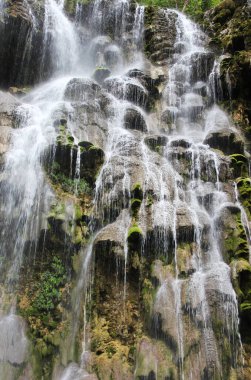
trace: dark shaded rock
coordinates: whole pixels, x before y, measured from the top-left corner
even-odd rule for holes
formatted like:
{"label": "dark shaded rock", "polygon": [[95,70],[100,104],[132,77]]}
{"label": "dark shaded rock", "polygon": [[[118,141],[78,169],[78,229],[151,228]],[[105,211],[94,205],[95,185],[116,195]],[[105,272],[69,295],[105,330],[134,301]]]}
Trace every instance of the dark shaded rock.
{"label": "dark shaded rock", "polygon": [[229,129],[225,129],[220,131],[210,133],[204,140],[204,144],[208,144],[211,148],[218,149],[222,151],[226,154],[228,155],[232,154],[237,153],[243,154],[244,150],[244,145],[243,141],[240,136],[236,133]]}
{"label": "dark shaded rock", "polygon": [[202,81],[206,82],[208,78],[208,77],[212,70],[214,62],[214,54],[211,52],[200,52],[192,54],[191,59],[191,75],[190,80],[191,78],[192,83],[194,83],[198,81]]}
{"label": "dark shaded rock", "polygon": [[16,98],[10,94],[0,91],[0,164],[2,164],[2,156],[8,149],[9,144],[11,135],[11,129],[18,126],[16,115],[16,109],[20,104]]}
{"label": "dark shaded rock", "polygon": [[[79,174],[80,178],[84,178],[91,186],[94,186],[96,180],[96,176],[100,167],[104,161],[104,154],[103,150],[99,148],[88,142],[82,142],[79,144],[80,148],[80,172]],[[74,178],[76,175],[76,169],[78,153],[78,147],[71,141],[69,141],[69,137],[67,137],[67,140],[60,138],[57,143],[54,156],[54,162],[59,166],[58,171],[63,174],[68,178]]]}
{"label": "dark shaded rock", "polygon": [[162,9],[151,7],[147,7],[145,14],[145,52],[149,57],[151,61],[158,65],[162,65],[166,64],[171,57],[174,51],[173,47],[176,39],[176,27],[175,23],[178,16],[173,12],[169,11],[168,19],[167,19],[165,11]]}
{"label": "dark shaded rock", "polygon": [[144,132],[148,131],[147,130],[147,128],[145,120],[143,116],[138,110],[131,108],[132,109],[127,109],[124,118],[124,124],[126,129],[130,129],[137,130]]}
{"label": "dark shaded rock", "polygon": [[182,96],[182,105],[181,109],[184,116],[189,118],[188,119],[191,121],[195,121],[199,119],[202,115],[202,112],[204,107],[202,98],[200,95],[192,93],[188,93]]}
{"label": "dark shaded rock", "polygon": [[[36,8],[33,3],[20,1],[12,1],[8,2],[8,7],[3,14],[3,21],[0,20],[0,81],[2,86],[6,88],[10,86],[19,86],[33,84],[42,77],[45,78],[50,71],[50,61],[48,56],[47,63],[46,72],[41,72],[41,65],[43,50],[37,46],[41,47],[43,43],[43,25],[44,13],[43,6]],[[36,19],[37,27],[34,26],[32,17],[30,11],[30,7]]]}
{"label": "dark shaded rock", "polygon": [[127,74],[128,77],[133,78],[137,78],[140,82],[146,89],[148,92],[149,96],[152,100],[156,100],[159,99],[160,94],[157,86],[160,84],[161,80],[159,77],[156,79],[151,78],[150,76],[146,74],[142,71],[138,69],[131,69]]}
{"label": "dark shaded rock", "polygon": [[108,67],[114,67],[120,62],[121,58],[121,53],[119,48],[115,45],[110,45],[106,47],[104,53],[104,58],[105,62]]}
{"label": "dark shaded rock", "polygon": [[189,141],[181,139],[177,140],[174,140],[170,142],[170,146],[173,147],[177,147],[188,148],[192,145],[191,144]]}
{"label": "dark shaded rock", "polygon": [[144,140],[145,143],[151,150],[156,151],[156,150],[158,147],[162,147],[166,146],[167,142],[168,142],[168,138],[166,136],[162,135],[153,135],[151,136],[147,136]]}
{"label": "dark shaded rock", "polygon": [[101,87],[95,82],[89,79],[78,78],[74,78],[69,81],[66,87],[64,96],[65,100],[74,101],[83,101],[96,98],[101,90]]}
{"label": "dark shaded rock", "polygon": [[97,82],[102,84],[105,79],[111,74],[111,72],[108,68],[102,67],[96,69],[93,75],[93,77]]}
{"label": "dark shaded rock", "polygon": [[205,82],[200,81],[196,83],[195,84],[193,87],[193,92],[195,92],[197,94],[202,96],[203,97],[207,96],[207,86]]}
{"label": "dark shaded rock", "polygon": [[131,79],[125,77],[124,79],[118,78],[109,78],[104,81],[104,87],[115,96],[120,99],[123,99],[131,102],[143,108],[149,108],[149,98],[148,93],[138,80],[133,78]]}
{"label": "dark shaded rock", "polygon": [[161,117],[161,121],[166,124],[170,124],[174,123],[177,118],[177,116],[179,112],[178,108],[174,107],[169,107],[162,113]]}

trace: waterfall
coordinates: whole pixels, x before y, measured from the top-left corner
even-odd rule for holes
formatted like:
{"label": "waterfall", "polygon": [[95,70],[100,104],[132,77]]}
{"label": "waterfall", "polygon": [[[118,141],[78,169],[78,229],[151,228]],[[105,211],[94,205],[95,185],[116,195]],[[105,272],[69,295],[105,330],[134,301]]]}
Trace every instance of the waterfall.
{"label": "waterfall", "polygon": [[[237,271],[230,259],[225,257],[223,237],[241,223],[248,245],[250,262],[250,225],[230,169],[232,152],[228,142],[232,141],[244,157],[243,143],[230,118],[217,104],[223,95],[220,80],[220,61],[208,47],[208,38],[193,21],[177,10],[147,7],[128,0],[74,2],[75,14],[67,15],[63,0],[45,0],[41,44],[41,58],[36,87],[18,98],[7,98],[13,108],[3,108],[5,128],[11,118],[9,143],[1,173],[0,264],[1,287],[0,322],[0,380],[27,379],[79,380],[83,379],[172,380],[229,379],[238,375],[242,364],[242,345],[239,330],[238,300],[234,288]],[[20,70],[28,75],[27,56],[31,58],[35,35],[40,25],[33,7],[25,0],[31,21],[20,63]],[[45,307],[41,316],[36,304],[45,302]],[[2,111],[0,100],[0,128]]]}

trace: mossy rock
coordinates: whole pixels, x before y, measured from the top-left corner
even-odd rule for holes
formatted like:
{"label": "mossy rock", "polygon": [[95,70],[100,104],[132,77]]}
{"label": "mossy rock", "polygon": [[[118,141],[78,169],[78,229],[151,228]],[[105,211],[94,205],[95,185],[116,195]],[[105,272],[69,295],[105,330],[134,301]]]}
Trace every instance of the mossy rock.
{"label": "mossy rock", "polygon": [[109,77],[111,73],[110,69],[106,67],[97,67],[94,72],[93,77],[98,83],[103,83],[105,79]]}
{"label": "mossy rock", "polygon": [[143,192],[142,187],[140,183],[135,183],[132,187],[131,191],[132,199],[138,199],[142,201],[143,199]]}
{"label": "mossy rock", "polygon": [[127,237],[128,245],[130,251],[135,251],[139,252],[141,249],[143,242],[143,233],[140,227],[136,224],[134,224],[129,228]]}
{"label": "mossy rock", "polygon": [[137,214],[141,205],[142,201],[142,200],[136,198],[132,198],[134,199],[131,199],[131,203],[130,205],[133,216],[136,217]]}

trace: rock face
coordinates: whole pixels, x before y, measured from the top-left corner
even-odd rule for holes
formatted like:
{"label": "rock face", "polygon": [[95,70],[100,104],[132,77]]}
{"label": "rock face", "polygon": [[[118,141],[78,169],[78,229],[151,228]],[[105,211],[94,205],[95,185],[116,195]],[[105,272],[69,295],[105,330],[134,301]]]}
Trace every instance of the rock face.
{"label": "rock face", "polygon": [[222,130],[218,132],[211,133],[205,138],[204,143],[209,145],[213,148],[221,150],[227,155],[233,154],[236,153],[243,154],[244,152],[244,146],[243,141],[240,136],[233,132],[228,129],[226,130]]}
{"label": "rock face", "polygon": [[3,155],[8,149],[10,138],[12,128],[16,126],[15,125],[16,116],[15,112],[20,103],[19,104],[18,100],[8,93],[3,93],[5,92],[0,91],[0,145],[0,160],[1,166],[3,163]]}
{"label": "rock face", "polygon": [[[223,110],[229,94],[233,113],[242,96],[247,110],[249,89],[243,78],[249,71],[247,49],[249,45],[246,17],[250,8],[241,1],[226,0],[204,16],[209,34],[217,32],[222,40],[225,55],[220,59],[209,49],[207,36],[181,12],[156,6],[142,6],[133,1],[104,0],[86,1],[66,0],[63,4],[55,0],[5,1],[3,14],[0,1],[0,84],[14,94],[0,91],[0,177],[2,192],[0,196],[0,248],[3,253],[0,264],[1,281],[0,330],[0,379],[35,380],[170,380],[191,379],[195,380],[250,379],[250,313],[251,307],[250,224],[251,206],[247,146],[242,127]],[[27,86],[51,78],[26,95]],[[235,79],[240,64],[243,92]],[[242,372],[241,337],[244,344],[245,367]],[[236,18],[243,23],[243,37],[237,31]],[[12,240],[12,260],[8,259],[9,235]]]}
{"label": "rock face", "polygon": [[[250,135],[250,81],[250,51],[251,47],[250,40],[250,5],[248,1],[223,1],[221,4],[206,13],[204,23],[212,38],[212,43],[223,50],[223,55],[220,64],[220,71],[221,87],[220,96],[224,102],[226,109],[230,111],[235,122],[241,126],[247,138],[249,147]],[[231,99],[231,107],[228,100]]]}
{"label": "rock face", "polygon": [[4,13],[3,19],[0,20],[0,42],[1,46],[0,53],[0,76],[1,86],[8,87],[11,85],[25,85],[34,84],[40,77],[40,65],[42,58],[43,49],[37,49],[36,46],[42,46],[43,42],[43,37],[42,33],[44,16],[43,1],[34,6],[32,2],[25,2],[20,0],[6,2],[3,7]]}

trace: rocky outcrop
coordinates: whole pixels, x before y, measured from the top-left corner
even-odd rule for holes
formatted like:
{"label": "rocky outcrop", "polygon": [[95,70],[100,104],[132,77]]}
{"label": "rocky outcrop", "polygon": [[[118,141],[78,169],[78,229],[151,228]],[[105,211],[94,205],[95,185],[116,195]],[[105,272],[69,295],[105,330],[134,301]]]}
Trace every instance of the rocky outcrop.
{"label": "rocky outcrop", "polygon": [[207,12],[206,11],[204,22],[206,29],[211,35],[213,45],[217,47],[223,48],[223,54],[220,64],[220,75],[222,90],[222,95],[226,109],[230,111],[237,126],[242,129],[247,138],[248,146],[250,139],[250,125],[251,121],[250,116],[250,100],[251,96],[250,91],[251,86],[250,79],[250,64],[251,34],[250,30],[251,26],[250,15],[251,10],[249,2],[244,0],[240,1],[226,0],[221,2],[218,6]]}
{"label": "rocky outcrop", "polygon": [[168,19],[168,24],[166,21],[166,15],[168,11],[159,8],[151,7],[147,7],[145,16],[146,18],[145,25],[146,23],[145,34],[145,52],[152,62],[158,65],[164,65],[171,60],[172,55],[174,52],[174,46],[176,35],[176,25],[175,27],[176,17],[173,12]]}
{"label": "rocky outcrop", "polygon": [[3,155],[8,149],[9,144],[11,136],[11,128],[15,128],[17,120],[17,116],[16,112],[18,107],[20,104],[17,99],[10,94],[0,91],[0,164],[2,167],[3,161]]}
{"label": "rocky outcrop", "polygon": [[0,82],[2,87],[26,85],[31,85],[37,82],[42,77],[46,77],[40,72],[43,49],[37,49],[37,46],[43,46],[43,22],[44,16],[43,1],[35,3],[31,1],[10,1],[4,3],[4,12],[3,19],[0,20]]}

